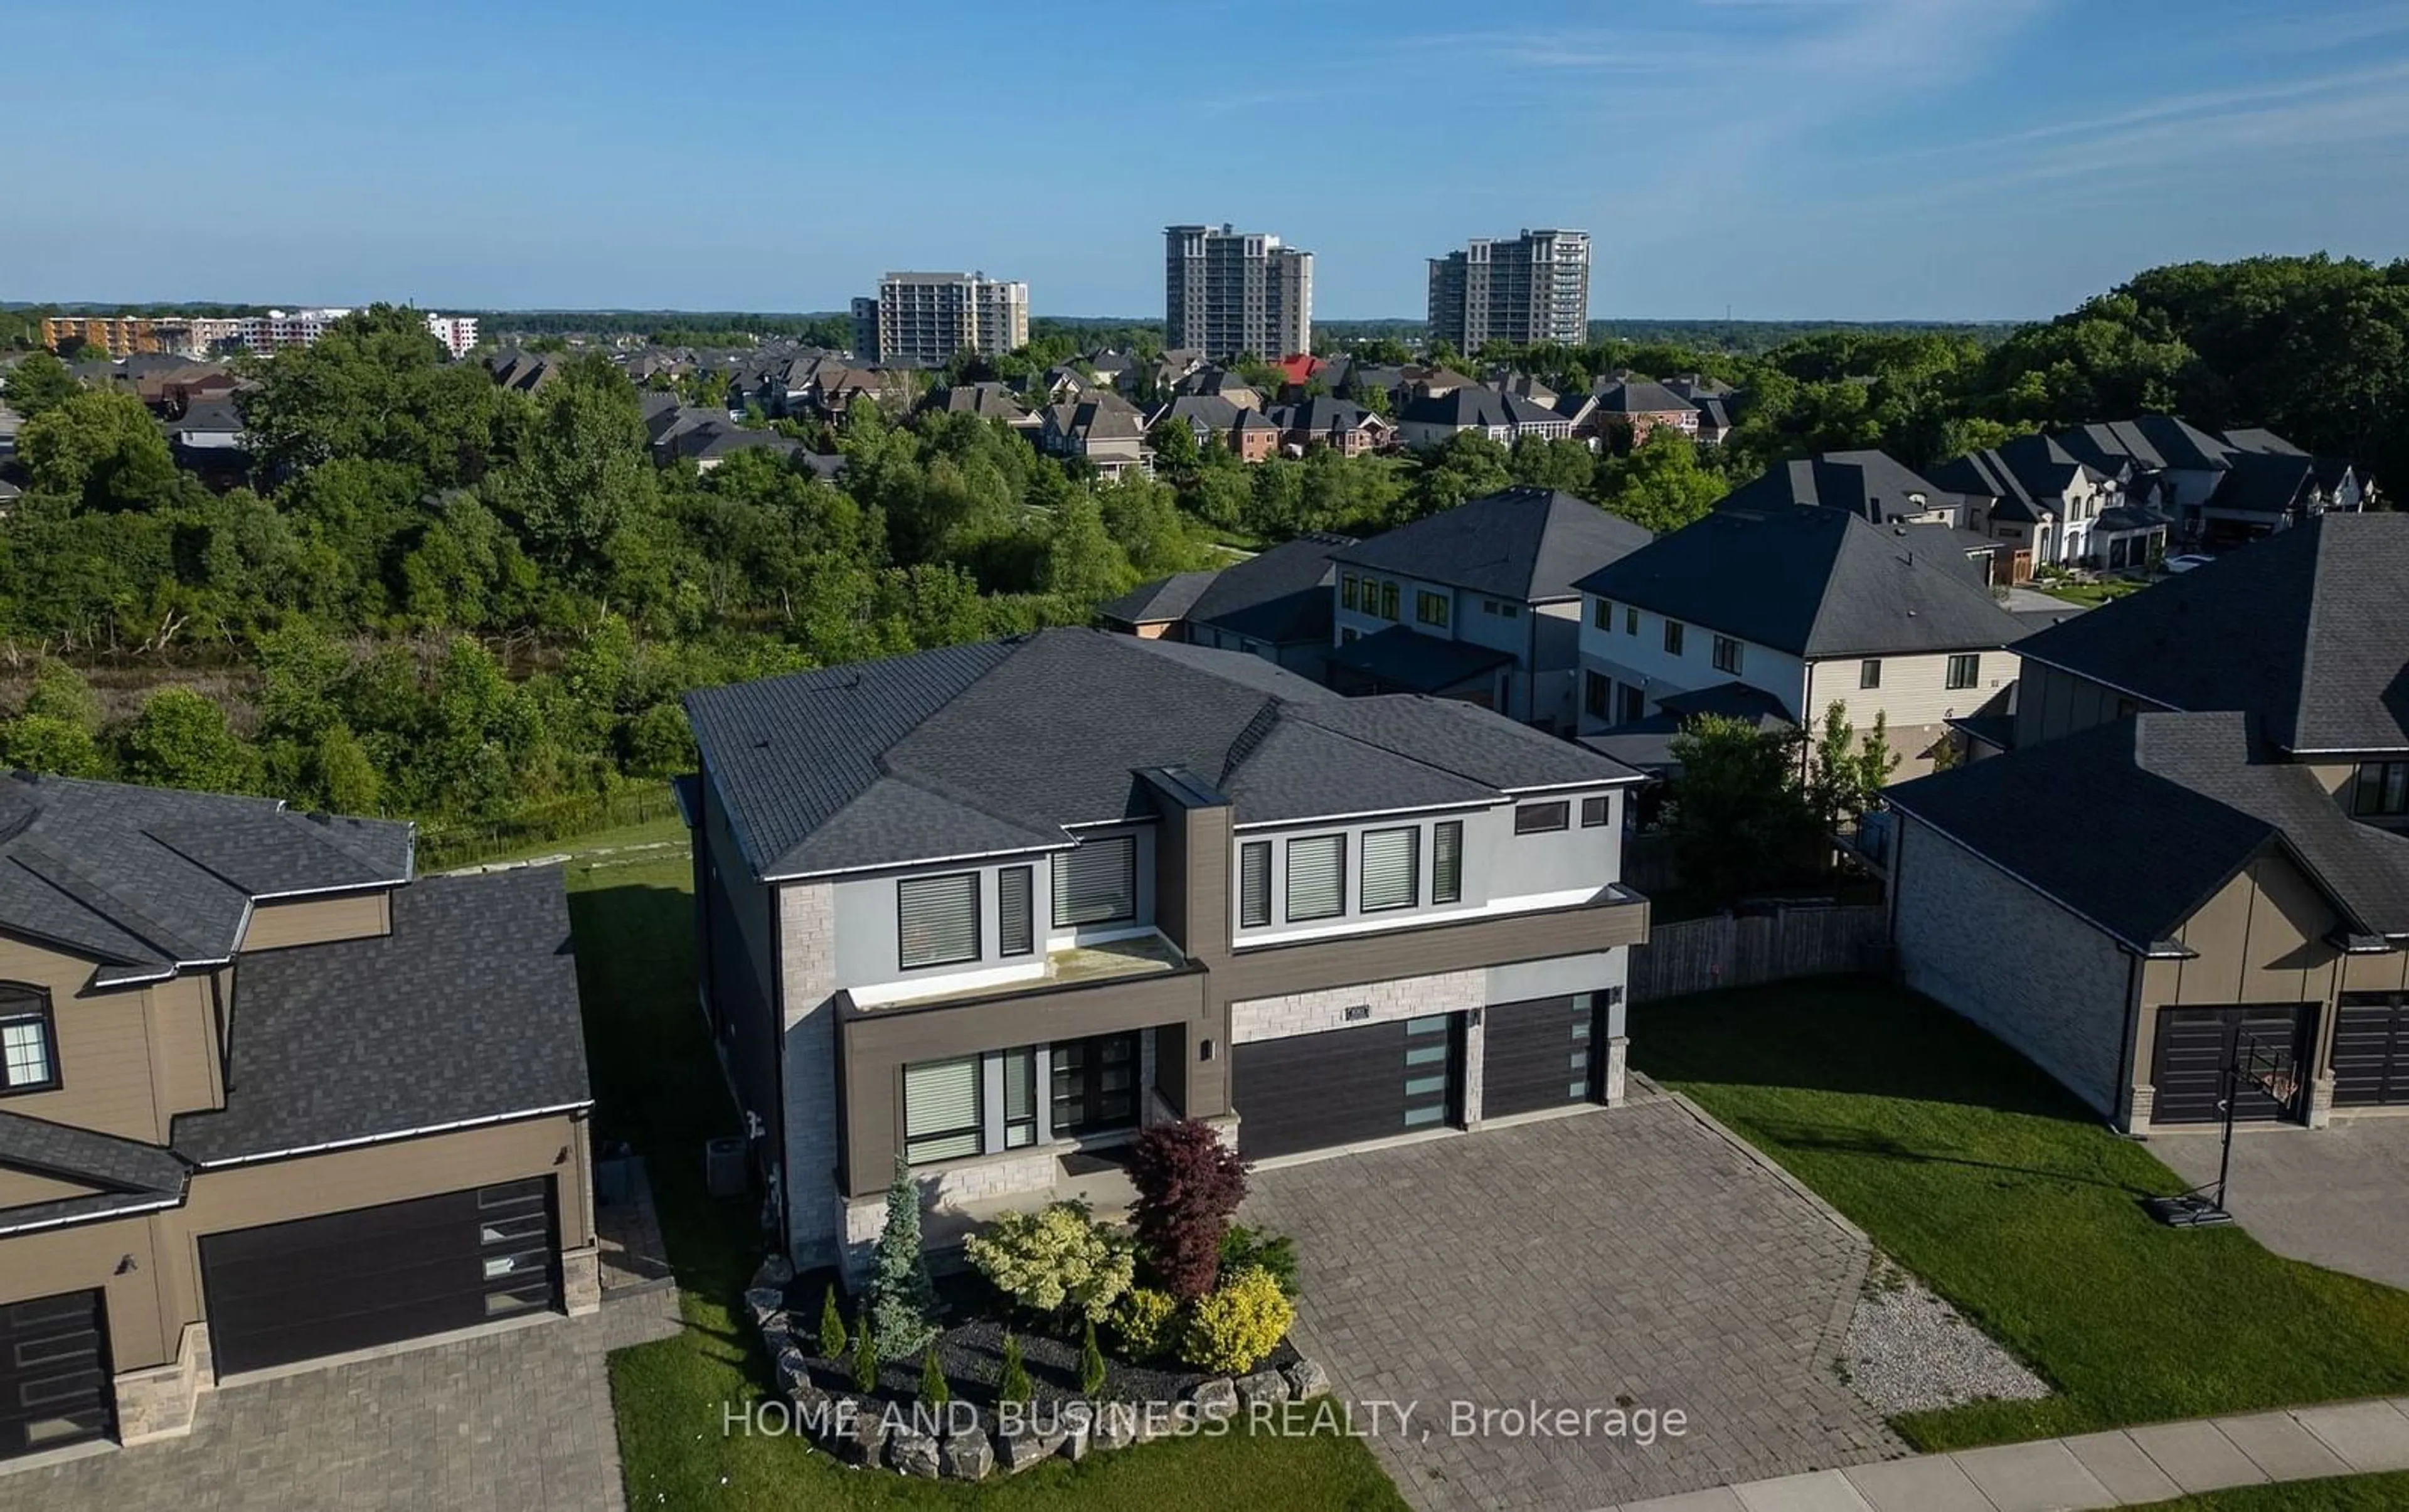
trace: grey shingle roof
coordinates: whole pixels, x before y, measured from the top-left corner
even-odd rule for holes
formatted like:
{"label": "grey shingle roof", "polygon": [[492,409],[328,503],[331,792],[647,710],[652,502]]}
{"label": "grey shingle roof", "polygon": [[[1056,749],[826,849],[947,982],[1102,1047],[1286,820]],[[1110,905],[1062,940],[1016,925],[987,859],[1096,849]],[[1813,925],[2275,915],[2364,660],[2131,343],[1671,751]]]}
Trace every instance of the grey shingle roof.
{"label": "grey shingle roof", "polygon": [[302,815],[271,799],[21,774],[0,780],[0,925],[97,960],[110,981],[165,975],[176,965],[230,958],[252,899],[392,885],[411,875],[411,830],[406,824]]}
{"label": "grey shingle roof", "polygon": [[1796,505],[1818,505],[1856,514],[1876,525],[1886,525],[1898,516],[1960,504],[1959,496],[1929,481],[1878,450],[1828,453],[1774,465],[1755,479],[1726,495],[1715,507],[1734,511],[1782,511]]}
{"label": "grey shingle roof", "polygon": [[225,1108],[177,1116],[170,1142],[177,1152],[203,1166],[591,1103],[564,884],[555,868],[528,868],[480,876],[430,878],[395,892],[391,935],[246,955],[234,1010]]}
{"label": "grey shingle roof", "polygon": [[154,1145],[0,1110],[0,1166],[74,1183],[92,1189],[79,1194],[0,1210],[0,1233],[93,1220],[180,1202],[189,1169],[172,1153]]}
{"label": "grey shingle roof", "polygon": [[1433,694],[1454,690],[1468,681],[1514,661],[1512,652],[1421,633],[1403,625],[1392,626],[1358,640],[1333,647],[1326,655],[1330,665],[1355,672],[1382,686]]}
{"label": "grey shingle roof", "polygon": [[1653,539],[1646,529],[1566,492],[1521,486],[1478,498],[1333,554],[1341,563],[1446,584],[1525,604],[1577,597],[1577,579],[1645,546]]}
{"label": "grey shingle roof", "polygon": [[1693,402],[1653,381],[1635,379],[1606,383],[1597,392],[1598,407],[1609,412],[1626,415],[1649,413],[1681,413],[1697,409]]}
{"label": "grey shingle roof", "polygon": [[1899,655],[2001,647],[2015,641],[2027,630],[1968,577],[1963,554],[1952,543],[1929,544],[1906,533],[1907,527],[1879,527],[1846,511],[1805,505],[1764,512],[1721,510],[1580,580],[1580,588],[1611,600],[1625,601],[1670,617],[1805,657]]}
{"label": "grey shingle roof", "polygon": [[2162,414],[2146,414],[2132,420],[2086,425],[2056,434],[2052,439],[2076,458],[2111,476],[2126,465],[2149,472],[2170,468],[2187,470],[2221,470],[2229,465],[2234,449],[2215,437],[2178,418]]}
{"label": "grey shingle roof", "polygon": [[1314,532],[1267,549],[1214,574],[1185,617],[1192,624],[1211,625],[1230,632],[1274,644],[1329,643],[1332,622],[1333,554],[1355,543],[1352,537]]}
{"label": "grey shingle roof", "polygon": [[1218,571],[1205,570],[1177,573],[1145,583],[1125,594],[1096,606],[1099,618],[1132,625],[1178,622],[1217,577]]}
{"label": "grey shingle roof", "polygon": [[1292,816],[1312,793],[1344,794],[1346,813],[1417,800],[1443,786],[1431,769],[1499,790],[1537,781],[1617,781],[1622,769],[1486,713],[1406,697],[1347,701],[1256,656],[1085,630],[1064,629],[697,693],[685,700],[717,801],[727,806],[743,857],[762,876],[795,876],[991,852],[1068,846],[1065,826],[1148,817],[1153,811],[1137,772],[1179,766],[1232,796],[1235,819]]}
{"label": "grey shingle roof", "polygon": [[2409,841],[2353,822],[2303,766],[2254,759],[2252,719],[2239,713],[2147,713],[1895,786],[1884,795],[1892,804],[1971,849],[2141,951],[2162,946],[2200,906],[2253,857],[2272,848],[2289,853],[2328,894],[2352,935],[2409,935]]}
{"label": "grey shingle roof", "polygon": [[2409,514],[2327,513],[2040,633],[2018,644],[2019,653],[2175,709],[2235,709],[2259,715],[2266,737],[2288,750],[2345,752],[2409,750],[2409,617],[2401,612],[2403,586],[2409,583]]}

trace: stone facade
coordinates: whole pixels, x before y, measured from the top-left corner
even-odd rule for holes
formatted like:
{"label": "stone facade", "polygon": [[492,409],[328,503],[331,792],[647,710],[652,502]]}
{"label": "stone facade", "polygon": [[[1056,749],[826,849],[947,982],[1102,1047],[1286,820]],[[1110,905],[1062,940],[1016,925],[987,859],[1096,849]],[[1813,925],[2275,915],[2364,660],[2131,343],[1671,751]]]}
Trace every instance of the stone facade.
{"label": "stone facade", "polygon": [[599,1311],[602,1300],[599,1246],[590,1246],[580,1248],[565,1249],[561,1255],[562,1296],[565,1310],[570,1317],[580,1317]]}
{"label": "stone facade", "polygon": [[780,1153],[788,1251],[798,1265],[820,1264],[838,1259],[839,1227],[828,1200],[828,1174],[840,1160],[836,1111],[834,927],[832,891],[826,884],[787,884],[776,890],[783,1006],[785,1148]]}
{"label": "stone facade", "polygon": [[207,1326],[196,1321],[183,1328],[177,1359],[168,1364],[119,1374],[114,1380],[119,1443],[127,1447],[192,1433],[199,1393],[215,1388]]}
{"label": "stone facade", "polygon": [[[1366,1024],[1470,1010],[1486,1005],[1486,971],[1471,970],[1353,985],[1338,988],[1231,1002],[1229,1011],[1233,1044],[1244,1044],[1357,1027]],[[1369,1015],[1349,1018],[1347,1009],[1367,1006]]]}
{"label": "stone facade", "polygon": [[1608,1056],[1604,1070],[1603,1084],[1604,1101],[1607,1106],[1622,1106],[1625,1101],[1627,1081],[1627,1057],[1628,1036],[1617,1034],[1608,1039]]}
{"label": "stone facade", "polygon": [[[2022,1053],[2113,1121],[2126,1121],[2119,1095],[2125,1073],[2127,1005],[2132,985],[2130,958],[2108,936],[1928,827],[1904,814],[1896,865],[1895,940],[1906,984],[1980,1025]],[[2145,1120],[2146,1101],[2131,1116]]]}

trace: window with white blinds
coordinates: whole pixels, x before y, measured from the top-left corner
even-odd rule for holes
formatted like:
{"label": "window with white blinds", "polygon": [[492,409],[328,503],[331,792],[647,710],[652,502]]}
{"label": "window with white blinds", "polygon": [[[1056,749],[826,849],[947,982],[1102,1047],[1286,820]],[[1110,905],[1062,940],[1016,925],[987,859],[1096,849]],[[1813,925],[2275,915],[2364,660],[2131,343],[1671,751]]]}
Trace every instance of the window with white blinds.
{"label": "window with white blinds", "polygon": [[1034,1049],[1028,1046],[1001,1053],[1003,1090],[1004,1141],[1006,1148],[1017,1148],[1034,1144],[1036,1135]]}
{"label": "window with white blinds", "polygon": [[1440,904],[1460,901],[1462,895],[1462,870],[1463,825],[1461,821],[1445,821],[1434,825],[1434,883],[1433,900]]}
{"label": "window with white blinds", "polygon": [[974,871],[940,876],[900,879],[897,885],[901,965],[908,969],[977,960],[980,955],[978,918],[979,877]]}
{"label": "window with white blinds", "polygon": [[1286,866],[1287,920],[1296,922],[1337,916],[1346,911],[1347,839],[1343,834],[1293,840],[1288,842]]}
{"label": "window with white blinds", "polygon": [[1365,831],[1363,837],[1361,907],[1366,912],[1409,907],[1419,901],[1419,828],[1412,827]]}
{"label": "window with white blinds", "polygon": [[1266,841],[1244,843],[1240,849],[1240,923],[1242,927],[1257,927],[1271,924],[1271,846]]}
{"label": "window with white blinds", "polygon": [[999,955],[1009,957],[1031,954],[1034,947],[1032,868],[1026,866],[1002,868],[999,873]]}
{"label": "window with white blinds", "polygon": [[907,1161],[914,1164],[972,1156],[980,1153],[979,1060],[975,1056],[911,1065],[904,1072],[904,1103]]}
{"label": "window with white blinds", "polygon": [[1054,862],[1054,926],[1058,927],[1134,919],[1136,911],[1134,836],[1126,835],[1088,840],[1072,851],[1056,855]]}

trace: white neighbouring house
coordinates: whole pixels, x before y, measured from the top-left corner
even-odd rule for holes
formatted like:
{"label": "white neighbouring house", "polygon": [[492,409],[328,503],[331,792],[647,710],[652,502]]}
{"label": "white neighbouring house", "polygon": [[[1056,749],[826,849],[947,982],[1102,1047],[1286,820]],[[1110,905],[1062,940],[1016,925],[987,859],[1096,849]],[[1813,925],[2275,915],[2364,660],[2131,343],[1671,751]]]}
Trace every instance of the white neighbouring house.
{"label": "white neighbouring house", "polygon": [[1640,725],[1695,702],[1681,696],[1747,689],[1772,698],[1795,724],[1812,728],[1836,701],[1860,731],[1882,715],[1905,779],[1932,770],[1932,751],[1949,738],[1947,721],[1971,714],[2015,681],[2019,660],[2010,648],[2028,628],[1998,606],[1948,528],[1902,525],[1878,526],[1840,508],[1796,504],[1774,511],[1722,510],[1581,578],[1580,733],[1586,737]]}

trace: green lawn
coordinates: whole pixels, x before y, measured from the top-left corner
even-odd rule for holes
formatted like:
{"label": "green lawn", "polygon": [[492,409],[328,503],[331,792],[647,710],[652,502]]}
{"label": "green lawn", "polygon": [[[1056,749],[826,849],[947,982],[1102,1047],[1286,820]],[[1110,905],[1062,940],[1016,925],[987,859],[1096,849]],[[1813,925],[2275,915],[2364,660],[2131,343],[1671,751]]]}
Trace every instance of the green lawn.
{"label": "green lawn", "polygon": [[2409,1474],[2389,1474],[2250,1487],[2192,1496],[2135,1508],[2133,1512],[2396,1512],[2409,1505]]}
{"label": "green lawn", "polygon": [[[633,1508],[707,1506],[741,1509],[979,1505],[985,1507],[1134,1506],[1167,1512],[1248,1505],[1402,1512],[1404,1505],[1363,1442],[1336,1437],[1189,1439],[1036,1468],[1007,1483],[968,1489],[837,1467],[797,1437],[734,1437],[723,1429],[723,1405],[757,1401],[769,1375],[757,1333],[738,1322],[734,1306],[762,1250],[750,1203],[714,1201],[701,1184],[701,1143],[737,1124],[694,1002],[690,862],[680,854],[630,866],[601,857],[568,866],[600,1138],[629,1140],[644,1154],[681,1293],[686,1330],[681,1336],[614,1354],[610,1364],[628,1503]],[[650,826],[549,847],[566,852],[660,838]]]}
{"label": "green lawn", "polygon": [[2185,1187],[2143,1145],[2119,1138],[2043,1074],[1980,1030],[1922,999],[1863,980],[1825,979],[1634,1006],[1629,1033],[1634,1065],[1686,1093],[1846,1213],[1882,1246],[2051,1380],[2060,1394],[2040,1403],[1991,1404],[1904,1417],[1896,1425],[1918,1448],[1942,1449],[2144,1422],[2409,1391],[2409,1294],[2274,1256],[2238,1229],[2179,1232],[2154,1224],[2136,1201]]}
{"label": "green lawn", "polygon": [[2066,601],[2088,607],[2093,607],[2139,591],[2147,584],[2143,582],[2127,579],[2111,579],[2098,582],[2067,582],[2046,584],[2036,582],[2033,585],[2041,591]]}

